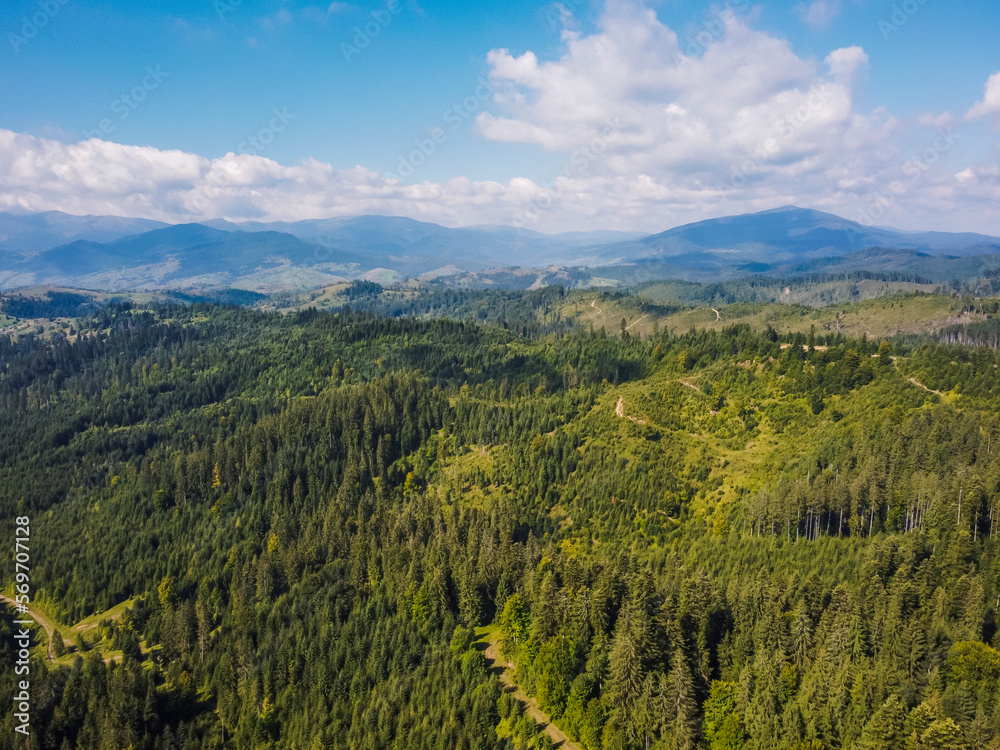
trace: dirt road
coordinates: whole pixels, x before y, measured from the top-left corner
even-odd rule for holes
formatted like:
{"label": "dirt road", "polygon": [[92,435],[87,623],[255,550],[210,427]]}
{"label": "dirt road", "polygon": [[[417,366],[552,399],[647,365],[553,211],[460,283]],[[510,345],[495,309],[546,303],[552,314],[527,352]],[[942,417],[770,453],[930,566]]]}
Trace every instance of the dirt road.
{"label": "dirt road", "polygon": [[631,329],[632,327],[636,325],[648,316],[648,314],[642,316],[632,323],[625,328],[626,331]]}
{"label": "dirt road", "polygon": [[499,654],[498,644],[484,639],[486,646],[484,654],[489,663],[488,667],[497,673],[502,683],[525,707],[526,712],[537,724],[542,725],[546,735],[563,750],[580,750],[579,746],[573,742],[557,727],[552,723],[550,717],[539,708],[536,700],[527,696],[514,682],[509,663]]}
{"label": "dirt road", "polygon": [[931,389],[912,377],[907,379],[913,384],[927,391],[935,394],[940,397],[944,398],[944,394],[939,391]]}
{"label": "dirt road", "polygon": [[[29,606],[26,613],[18,616],[18,619],[24,619],[29,617],[42,626],[48,637],[48,657],[51,661],[55,658],[53,648],[53,639],[55,636],[55,629],[51,622]],[[0,594],[0,600],[16,607],[17,603],[12,599],[4,594]]]}
{"label": "dirt road", "polygon": [[624,398],[620,397],[616,405],[615,411],[617,416],[624,419],[626,418],[638,424],[642,425],[646,424],[645,420],[625,415],[624,410]]}

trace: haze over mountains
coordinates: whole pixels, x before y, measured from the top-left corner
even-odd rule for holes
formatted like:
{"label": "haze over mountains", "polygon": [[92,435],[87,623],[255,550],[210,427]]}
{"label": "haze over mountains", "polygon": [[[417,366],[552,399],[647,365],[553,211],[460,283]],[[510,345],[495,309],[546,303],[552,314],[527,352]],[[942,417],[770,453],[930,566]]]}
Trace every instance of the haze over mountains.
{"label": "haze over mountains", "polygon": [[[621,232],[579,232],[551,235],[503,226],[450,228],[406,218],[378,216],[268,223],[216,220],[198,224],[169,225],[149,220],[102,216],[74,216],[57,212],[0,215],[0,289],[48,282],[97,289],[199,288],[229,286],[266,291],[317,286],[351,278],[369,278],[383,282],[415,277],[475,285],[530,285],[557,281],[578,285],[664,278],[709,279],[760,274],[783,276],[868,270],[918,275],[933,281],[973,277],[1000,267],[1000,238],[970,233],[912,232],[862,225],[831,214],[789,206],[758,213],[707,220],[650,235]],[[489,272],[516,267],[539,272]]]}

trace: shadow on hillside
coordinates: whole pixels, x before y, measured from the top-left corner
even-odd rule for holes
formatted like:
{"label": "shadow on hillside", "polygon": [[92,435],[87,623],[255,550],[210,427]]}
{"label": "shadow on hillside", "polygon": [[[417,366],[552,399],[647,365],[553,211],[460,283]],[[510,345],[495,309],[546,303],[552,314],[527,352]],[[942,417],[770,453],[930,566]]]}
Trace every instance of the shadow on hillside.
{"label": "shadow on hillside", "polygon": [[503,675],[505,668],[497,655],[486,654],[491,644],[484,640],[474,642],[473,647],[477,651],[483,654],[487,665],[488,673],[494,675],[499,678]]}

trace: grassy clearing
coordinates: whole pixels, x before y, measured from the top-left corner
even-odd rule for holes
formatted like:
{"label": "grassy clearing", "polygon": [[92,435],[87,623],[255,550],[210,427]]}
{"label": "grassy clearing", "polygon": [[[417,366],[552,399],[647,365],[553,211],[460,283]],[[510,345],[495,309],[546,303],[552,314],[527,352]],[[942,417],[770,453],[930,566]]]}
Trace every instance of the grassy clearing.
{"label": "grassy clearing", "polygon": [[[934,284],[922,284],[906,282],[887,282],[872,280],[843,280],[814,283],[808,282],[792,282],[787,285],[776,284],[767,279],[728,282],[723,285],[731,292],[754,295],[757,302],[762,304],[773,303],[818,307],[862,301],[888,296],[917,292],[934,293],[939,287]],[[665,280],[651,283],[642,287],[639,296],[657,304],[704,304],[705,285],[673,280]]]}
{"label": "grassy clearing", "polygon": [[[96,613],[72,625],[67,625],[59,621],[53,608],[45,602],[34,602],[30,605],[31,610],[47,621],[53,627],[54,637],[62,637],[66,652],[49,663],[51,667],[72,666],[78,654],[77,638],[82,636],[87,653],[96,648],[105,661],[119,660],[124,656],[122,651],[111,648],[109,643],[99,635],[99,627],[102,622],[118,620],[127,608],[131,607],[136,601],[133,597],[114,606],[103,612]],[[48,652],[48,639],[42,626],[38,625],[39,636],[33,653],[45,660]],[[150,650],[143,641],[141,645],[142,654],[147,654]],[[12,592],[5,591],[8,595]]]}
{"label": "grassy clearing", "polygon": [[500,627],[498,623],[494,623],[484,626],[480,626],[475,629],[476,640],[484,640],[491,643],[499,641],[500,635]]}
{"label": "grassy clearing", "polygon": [[647,337],[658,331],[671,331],[679,335],[693,328],[701,330],[719,330],[736,323],[745,323],[758,330],[771,326],[781,333],[806,333],[813,327],[822,334],[839,332],[853,337],[886,338],[899,334],[928,332],[949,325],[972,322],[982,317],[961,313],[962,301],[948,295],[907,293],[815,308],[799,304],[773,303],[741,303],[713,308],[703,305],[664,315],[653,308],[642,309],[633,298],[610,299],[594,292],[571,297],[559,310],[563,317],[574,320],[585,329],[604,330],[610,335],[620,335],[623,319],[629,335]]}
{"label": "grassy clearing", "polygon": [[96,613],[84,619],[72,626],[71,630],[74,634],[74,639],[76,633],[81,633],[86,637],[96,630],[102,621],[109,620],[113,621],[119,619],[126,609],[132,606],[135,602],[135,598],[130,598],[101,613]]}
{"label": "grassy clearing", "polygon": [[770,304],[763,305],[739,304],[719,308],[720,319],[709,309],[699,308],[674,314],[663,319],[661,325],[680,333],[693,326],[700,329],[718,330],[733,323],[746,323],[757,330],[770,325],[781,333],[807,332],[814,326],[818,332],[838,333],[854,337],[884,338],[903,333],[919,333],[958,323],[970,322],[979,318],[959,314],[962,302],[947,295],[899,295],[814,309],[798,305]]}

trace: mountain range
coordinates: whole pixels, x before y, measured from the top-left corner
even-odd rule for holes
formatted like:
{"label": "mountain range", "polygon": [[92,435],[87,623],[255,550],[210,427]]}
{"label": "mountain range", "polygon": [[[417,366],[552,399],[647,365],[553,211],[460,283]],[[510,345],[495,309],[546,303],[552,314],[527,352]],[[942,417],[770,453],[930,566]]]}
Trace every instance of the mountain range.
{"label": "mountain range", "polygon": [[935,280],[975,277],[1000,266],[1000,237],[969,233],[911,232],[883,227],[868,227],[825,212],[787,206],[757,213],[706,220],[651,235],[634,232],[576,232],[552,235],[504,226],[451,228],[401,217],[368,216],[270,223],[215,220],[197,224],[170,225],[149,220],[104,216],[74,216],[57,212],[30,214],[0,213],[0,289],[50,282],[96,289],[206,288],[228,286],[267,291],[317,286],[362,277],[383,282],[414,278],[472,285],[526,286],[556,281],[578,285],[670,278],[701,280],[760,274],[787,277],[858,270],[889,271],[919,275]]}

